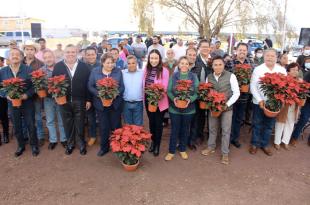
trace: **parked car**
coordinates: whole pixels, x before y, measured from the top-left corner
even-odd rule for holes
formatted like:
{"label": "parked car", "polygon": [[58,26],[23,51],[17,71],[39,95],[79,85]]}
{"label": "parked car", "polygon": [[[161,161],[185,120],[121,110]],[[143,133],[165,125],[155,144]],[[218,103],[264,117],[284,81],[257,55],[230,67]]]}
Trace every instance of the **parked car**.
{"label": "parked car", "polygon": [[8,45],[11,40],[14,40],[18,42],[19,43],[23,41],[23,40],[26,41],[31,39],[31,35],[29,31],[22,31],[24,32],[18,31],[10,31],[8,32],[0,32],[0,46]]}

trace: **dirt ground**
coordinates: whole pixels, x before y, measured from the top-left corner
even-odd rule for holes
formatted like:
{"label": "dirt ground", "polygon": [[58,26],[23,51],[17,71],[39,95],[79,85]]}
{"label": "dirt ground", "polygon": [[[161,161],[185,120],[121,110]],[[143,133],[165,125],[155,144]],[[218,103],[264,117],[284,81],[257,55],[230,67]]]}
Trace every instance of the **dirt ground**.
{"label": "dirt ground", "polygon": [[60,144],[52,151],[47,149],[47,142],[43,147],[39,156],[35,158],[31,156],[30,148],[26,147],[26,152],[19,159],[13,156],[16,146],[16,139],[0,147],[0,205],[7,205],[21,204],[26,205],[35,204],[46,205],[86,205],[98,204],[111,205],[125,204],[134,205],[146,204],[155,205],[176,204],[180,205],[229,204],[279,204],[310,205],[310,148],[306,144],[306,139],[300,140],[297,148],[293,148],[289,151],[282,149],[274,152],[273,157],[268,157],[261,150],[254,156],[247,153],[250,138],[248,125],[242,129],[241,141],[243,145],[241,150],[231,147],[231,164],[227,166],[220,164],[220,152],[219,147],[215,154],[207,157],[201,155],[200,150],[205,147],[201,145],[196,152],[189,151],[189,160],[182,160],[178,154],[173,161],[167,162],[163,159],[167,151],[170,128],[165,128],[160,157],[155,158],[149,153],[145,153],[136,172],[127,172],[123,170],[120,163],[111,152],[102,158],[95,156],[99,148],[98,144],[89,148],[87,156],[81,156],[77,150],[70,156],[64,155],[64,150]]}

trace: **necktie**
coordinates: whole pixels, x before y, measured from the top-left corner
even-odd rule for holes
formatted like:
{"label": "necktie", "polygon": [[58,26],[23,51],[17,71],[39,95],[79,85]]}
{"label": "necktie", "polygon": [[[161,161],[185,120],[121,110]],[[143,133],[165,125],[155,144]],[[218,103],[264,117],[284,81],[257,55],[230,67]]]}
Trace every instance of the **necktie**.
{"label": "necktie", "polygon": [[202,67],[200,75],[200,82],[205,82],[206,78],[205,70],[204,67]]}

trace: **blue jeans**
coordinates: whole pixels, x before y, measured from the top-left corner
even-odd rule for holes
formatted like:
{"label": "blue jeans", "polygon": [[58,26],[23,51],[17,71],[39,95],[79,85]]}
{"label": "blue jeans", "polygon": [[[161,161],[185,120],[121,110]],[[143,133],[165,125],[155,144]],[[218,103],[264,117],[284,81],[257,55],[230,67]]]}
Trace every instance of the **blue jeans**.
{"label": "blue jeans", "polygon": [[44,139],[44,133],[42,117],[41,110],[42,106],[42,102],[41,99],[36,99],[34,100],[35,110],[35,118],[37,131],[37,135],[38,139]]}
{"label": "blue jeans", "polygon": [[272,131],[273,128],[275,124],[275,118],[270,118],[264,115],[264,111],[258,106],[260,105],[253,104],[253,115],[252,126],[253,124],[252,135],[251,144],[259,148],[264,148],[268,146]]}
{"label": "blue jeans", "polygon": [[46,116],[46,125],[48,129],[49,135],[49,141],[52,143],[56,143],[57,141],[56,118],[55,120],[57,114],[57,121],[60,137],[60,141],[62,142],[66,141],[66,138],[62,120],[61,118],[60,111],[58,106],[52,98],[46,97],[44,100],[44,108]]}
{"label": "blue jeans", "polygon": [[169,153],[174,154],[176,151],[176,147],[178,139],[179,139],[179,148],[180,152],[182,152],[186,151],[186,147],[190,133],[190,129],[191,121],[194,115],[195,114],[187,114],[181,115],[183,114],[178,114],[168,113],[170,114],[171,122],[171,133],[169,147]]}
{"label": "blue jeans", "polygon": [[123,112],[124,120],[125,124],[128,124],[142,126],[143,124],[143,103],[142,101],[130,102],[125,101],[124,104],[124,108]]}
{"label": "blue jeans", "polygon": [[[302,107],[300,112],[301,112],[299,119],[296,125],[295,126],[294,130],[292,134],[292,139],[293,137],[296,141],[298,139],[302,132],[304,127],[307,123],[309,121],[310,115],[310,104],[309,99],[303,107]],[[310,142],[310,135],[308,139]]]}
{"label": "blue jeans", "polygon": [[137,58],[138,68],[141,69],[143,68],[143,62],[141,58]]}
{"label": "blue jeans", "polygon": [[230,141],[233,142],[238,141],[240,133],[241,126],[243,122],[245,114],[245,111],[247,106],[247,102],[245,101],[237,101],[233,106],[233,110],[232,123],[231,130]]}
{"label": "blue jeans", "polygon": [[87,109],[88,126],[88,132],[90,137],[92,138],[96,138],[96,112],[94,107],[92,105],[91,107],[88,111]]}

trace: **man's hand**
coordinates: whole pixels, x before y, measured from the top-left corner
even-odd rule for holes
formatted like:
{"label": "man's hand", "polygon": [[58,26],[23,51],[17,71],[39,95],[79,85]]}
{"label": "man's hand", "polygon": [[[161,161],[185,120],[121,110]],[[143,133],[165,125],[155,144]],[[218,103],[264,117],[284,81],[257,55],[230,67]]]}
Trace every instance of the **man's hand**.
{"label": "man's hand", "polygon": [[5,97],[8,99],[6,100],[12,101],[12,100],[9,96]]}
{"label": "man's hand", "polygon": [[190,99],[187,99],[187,103],[186,106],[187,108],[190,103]]}
{"label": "man's hand", "polygon": [[264,109],[265,104],[264,101],[260,101],[259,103],[259,107],[262,109]]}
{"label": "man's hand", "polygon": [[28,98],[29,97],[25,94],[22,94],[21,97],[22,100],[27,100]]}
{"label": "man's hand", "polygon": [[89,110],[91,107],[91,102],[88,102],[87,100],[86,105],[86,110]]}

